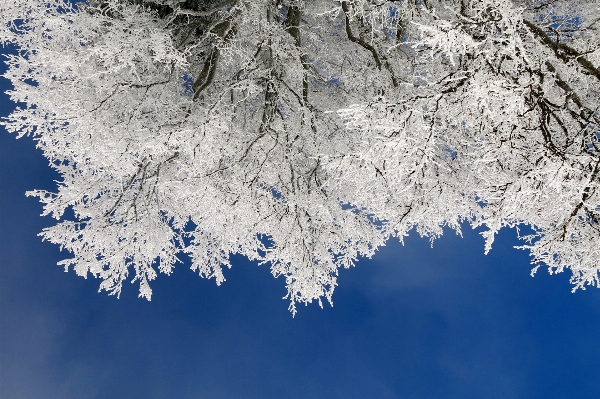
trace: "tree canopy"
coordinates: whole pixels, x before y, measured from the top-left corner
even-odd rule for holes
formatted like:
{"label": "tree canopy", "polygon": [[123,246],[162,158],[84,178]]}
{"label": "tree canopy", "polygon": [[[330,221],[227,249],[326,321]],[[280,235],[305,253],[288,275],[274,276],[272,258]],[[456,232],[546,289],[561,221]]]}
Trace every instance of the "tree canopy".
{"label": "tree canopy", "polygon": [[[82,276],[90,274],[103,279],[99,288],[117,296],[131,271],[143,297],[151,298],[149,283],[159,271],[170,275],[181,253],[191,256],[192,269],[220,284],[232,253],[270,265],[273,276],[285,276],[292,313],[297,302],[331,300],[339,268],[353,266],[359,257],[369,257],[391,237],[403,239],[412,229],[433,241],[448,227],[460,232],[462,226],[484,227],[487,252],[501,227],[527,227],[521,248],[531,251],[533,267],[546,266],[551,273],[571,269],[573,289],[600,284],[600,69],[600,5],[583,1],[456,0],[452,1],[314,0],[93,0],[75,5],[61,0],[2,0],[0,41],[15,46],[17,54],[8,56],[5,75],[15,87],[7,93],[20,105],[3,123],[9,131],[34,137],[50,164],[62,177],[56,192],[32,191],[44,204],[44,214],[60,220],[40,235],[74,254],[60,264]],[[74,218],[64,218],[65,210],[72,209]]]}

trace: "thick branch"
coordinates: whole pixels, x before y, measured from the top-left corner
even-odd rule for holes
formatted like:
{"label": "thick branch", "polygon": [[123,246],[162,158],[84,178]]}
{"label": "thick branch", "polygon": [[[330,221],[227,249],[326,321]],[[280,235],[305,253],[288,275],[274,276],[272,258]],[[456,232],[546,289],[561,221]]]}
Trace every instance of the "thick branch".
{"label": "thick branch", "polygon": [[[287,16],[285,24],[289,28],[287,29],[289,33],[294,39],[297,47],[302,52],[301,44],[300,33],[299,27],[301,19],[301,9],[297,6],[291,6],[288,11]],[[302,81],[303,86],[302,97],[305,104],[308,102],[308,68],[309,68],[305,54],[300,55],[302,66],[304,70]]]}
{"label": "thick branch", "polygon": [[200,74],[192,86],[192,89],[194,92],[193,100],[195,101],[204,90],[212,83],[215,73],[218,59],[219,55],[219,49],[215,47],[208,58],[205,62],[202,70]]}
{"label": "thick branch", "polygon": [[385,62],[385,66],[390,74],[393,86],[396,87],[398,86],[398,82],[395,75],[390,63],[385,56],[380,57],[375,47],[366,42],[361,38],[354,35],[351,28],[349,19],[348,15],[350,10],[347,2],[343,1],[341,4],[345,17],[345,28],[348,39],[353,42],[358,44],[362,47],[371,52],[375,62],[378,69],[381,70],[382,66],[381,57]]}
{"label": "thick branch", "polygon": [[544,31],[544,30],[527,20],[523,20],[524,23],[534,35],[538,37],[541,41],[543,43],[552,49],[557,57],[565,62],[575,59],[586,71],[600,80],[600,70],[597,68],[579,52],[566,44],[553,41]]}
{"label": "thick branch", "polygon": [[[200,74],[193,84],[192,89],[194,92],[193,100],[195,101],[200,95],[213,81],[218,61],[220,51],[217,45],[215,45],[206,61]],[[217,24],[214,28],[215,33],[219,36],[222,37],[224,42],[227,42],[236,34],[236,28],[231,26],[231,22],[229,20]]]}
{"label": "thick branch", "polygon": [[348,15],[350,11],[347,1],[342,1],[341,5],[345,16],[345,28],[348,39],[353,42],[358,44],[362,47],[371,52],[375,61],[377,67],[380,71],[382,64],[378,54],[375,48],[371,45],[363,40],[359,37],[354,36],[351,29],[350,22]]}

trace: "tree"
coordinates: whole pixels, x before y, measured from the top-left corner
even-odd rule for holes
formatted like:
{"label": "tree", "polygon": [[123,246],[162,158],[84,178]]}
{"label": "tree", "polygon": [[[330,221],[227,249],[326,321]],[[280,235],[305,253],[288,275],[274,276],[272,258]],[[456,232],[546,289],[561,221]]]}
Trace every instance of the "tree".
{"label": "tree", "polygon": [[[8,58],[11,99],[23,104],[3,122],[17,136],[32,135],[62,179],[56,193],[32,191],[45,205],[43,214],[63,220],[42,232],[42,237],[74,253],[60,264],[85,277],[90,273],[103,280],[99,288],[117,296],[132,269],[143,297],[151,298],[150,282],[158,270],[170,275],[182,252],[192,257],[192,269],[220,284],[231,253],[269,264],[274,277],[285,276],[292,313],[297,303],[331,298],[339,267],[351,267],[361,255],[369,257],[392,236],[401,239],[412,230],[435,240],[447,225],[460,233],[462,223],[485,227],[486,251],[490,249],[496,232],[503,226],[528,226],[533,233],[522,236],[536,266],[546,265],[552,273],[572,269],[574,289],[598,284],[600,135],[598,5],[584,2],[549,1],[540,3],[499,0],[468,1],[278,0],[93,0],[74,6],[61,0],[32,0],[16,3],[3,1],[1,41],[15,45],[19,53]],[[74,218],[63,217],[66,209],[73,209]]]}

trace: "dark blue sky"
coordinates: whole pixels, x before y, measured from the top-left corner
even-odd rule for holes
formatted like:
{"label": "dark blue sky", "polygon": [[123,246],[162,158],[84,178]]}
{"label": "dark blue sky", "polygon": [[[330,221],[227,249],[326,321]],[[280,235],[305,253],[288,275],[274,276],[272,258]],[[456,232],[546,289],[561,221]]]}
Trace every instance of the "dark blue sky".
{"label": "dark blue sky", "polygon": [[[26,189],[52,189],[56,178],[30,137],[17,140],[2,129],[0,135],[0,397],[4,399],[225,398],[347,399],[358,398],[524,398],[531,399],[596,397],[600,391],[600,291],[596,288],[571,294],[567,273],[553,277],[543,270],[531,279],[528,254],[511,248],[517,244],[512,231],[502,231],[489,256],[483,256],[483,239],[467,227],[463,239],[450,232],[431,249],[428,242],[412,235],[404,247],[393,241],[372,260],[361,260],[355,269],[342,270],[334,297],[335,307],[301,306],[295,319],[288,311],[283,279],[274,279],[266,268],[236,257],[221,287],[194,274],[186,265],[180,265],[171,277],[160,275],[154,283],[153,302],[137,298],[137,286],[126,284],[120,300],[97,292],[99,280],[78,278],[73,272],[65,273],[55,263],[65,257],[53,244],[42,243],[37,233],[54,220],[40,217],[41,205],[33,198],[24,197]],[[5,94],[0,97],[0,115],[7,115],[12,107]],[[0,81],[0,92],[7,90],[6,81]]]}

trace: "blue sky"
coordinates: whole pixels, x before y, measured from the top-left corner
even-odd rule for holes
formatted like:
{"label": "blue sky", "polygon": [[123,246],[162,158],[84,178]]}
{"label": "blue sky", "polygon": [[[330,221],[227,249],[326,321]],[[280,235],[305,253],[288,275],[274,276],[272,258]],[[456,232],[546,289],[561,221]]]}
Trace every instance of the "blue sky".
{"label": "blue sky", "polygon": [[[37,233],[54,220],[40,217],[41,205],[33,198],[24,197],[26,189],[52,189],[56,178],[30,137],[19,140],[0,130],[0,395],[3,399],[126,398],[289,398],[356,398],[566,398],[595,397],[600,390],[600,290],[594,288],[571,294],[567,273],[553,277],[543,270],[531,279],[528,254],[511,248],[517,243],[511,230],[501,232],[490,254],[483,256],[483,238],[467,227],[463,239],[450,232],[430,248],[428,242],[412,235],[404,247],[392,241],[371,260],[361,260],[356,268],[341,271],[333,307],[301,306],[295,319],[288,311],[283,279],[274,279],[266,268],[236,257],[222,287],[200,278],[185,265],[179,265],[173,276],[158,275],[152,302],[137,298],[137,286],[127,284],[120,300],[97,292],[99,281],[65,273],[55,263],[67,256],[52,244],[42,243]],[[13,107],[4,94],[0,98],[0,115],[7,115]],[[0,92],[7,90],[7,81],[1,80]]]}

